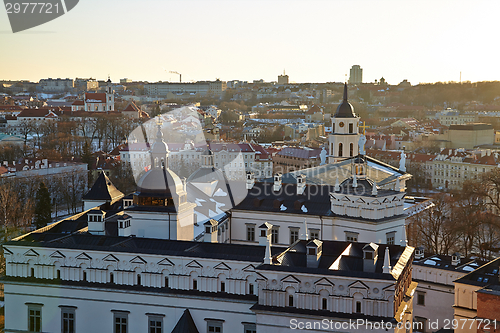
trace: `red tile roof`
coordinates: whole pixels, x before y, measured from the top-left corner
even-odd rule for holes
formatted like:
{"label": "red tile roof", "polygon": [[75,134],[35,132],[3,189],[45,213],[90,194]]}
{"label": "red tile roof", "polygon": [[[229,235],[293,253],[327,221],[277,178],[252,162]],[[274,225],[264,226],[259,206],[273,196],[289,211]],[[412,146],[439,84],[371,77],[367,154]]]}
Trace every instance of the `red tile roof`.
{"label": "red tile roof", "polygon": [[91,103],[106,103],[106,93],[86,93],[85,96],[85,101],[89,102],[90,99]]}

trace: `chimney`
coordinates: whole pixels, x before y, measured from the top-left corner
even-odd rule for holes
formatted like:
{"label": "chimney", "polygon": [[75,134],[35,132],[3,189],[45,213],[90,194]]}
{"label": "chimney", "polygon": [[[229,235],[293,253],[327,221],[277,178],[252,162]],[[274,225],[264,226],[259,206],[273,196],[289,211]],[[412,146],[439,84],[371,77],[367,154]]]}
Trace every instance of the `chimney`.
{"label": "chimney", "polygon": [[309,237],[307,223],[305,218],[304,217],[303,229],[303,233],[301,233],[300,238],[302,240],[309,240]]}
{"label": "chimney", "polygon": [[273,225],[268,222],[266,222],[260,226],[259,227],[259,245],[262,246],[266,246],[268,238],[271,238],[272,230]]}
{"label": "chimney", "polygon": [[276,173],[274,176],[274,185],[273,190],[276,192],[280,191],[282,186],[282,174],[280,173]]}
{"label": "chimney", "polygon": [[204,241],[205,242],[217,243],[218,242],[217,238],[218,234],[217,221],[210,219],[210,220],[204,223],[205,228]]}
{"label": "chimney", "polygon": [[452,260],[451,262],[452,266],[458,266],[460,264],[461,258],[461,254],[457,252],[455,252],[452,256]]}
{"label": "chimney", "polygon": [[246,189],[248,190],[252,189],[255,183],[255,180],[254,173],[249,171],[246,174]]}
{"label": "chimney", "polygon": [[304,192],[306,185],[306,176],[304,175],[301,175],[297,176],[297,195],[302,195]]}
{"label": "chimney", "polygon": [[372,242],[368,244],[366,244],[363,248],[363,271],[366,272],[375,272],[375,269],[378,258],[378,245]]}
{"label": "chimney", "polygon": [[315,239],[307,243],[306,248],[307,264],[307,268],[318,268],[322,253],[322,241]]}
{"label": "chimney", "polygon": [[105,212],[96,207],[88,212],[87,214],[88,218],[88,232],[91,234],[100,235],[104,235],[105,233]]}
{"label": "chimney", "polygon": [[415,259],[418,260],[423,259],[424,257],[424,247],[422,246],[420,246],[416,248],[415,253]]}
{"label": "chimney", "polygon": [[390,259],[389,248],[390,247],[386,246],[385,251],[383,267],[382,266],[383,273],[385,273],[389,274],[391,272]]}
{"label": "chimney", "polygon": [[402,235],[400,243],[401,246],[406,247],[408,244],[406,233],[406,227],[404,223],[402,226]]}

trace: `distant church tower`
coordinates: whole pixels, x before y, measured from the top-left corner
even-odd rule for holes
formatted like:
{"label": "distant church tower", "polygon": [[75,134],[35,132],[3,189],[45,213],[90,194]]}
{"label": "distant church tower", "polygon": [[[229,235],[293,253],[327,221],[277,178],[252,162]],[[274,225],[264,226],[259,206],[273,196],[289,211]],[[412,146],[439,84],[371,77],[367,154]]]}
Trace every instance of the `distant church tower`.
{"label": "distant church tower", "polygon": [[347,83],[345,83],[344,88],[343,101],[338,107],[332,119],[332,133],[329,137],[329,162],[334,163],[350,157],[358,155],[358,143],[360,135],[358,132],[359,119],[354,112],[353,106],[348,102],[347,91]]}
{"label": "distant church tower", "polygon": [[114,111],[114,92],[113,88],[112,83],[109,76],[108,77],[106,88],[106,103],[105,110],[108,111]]}

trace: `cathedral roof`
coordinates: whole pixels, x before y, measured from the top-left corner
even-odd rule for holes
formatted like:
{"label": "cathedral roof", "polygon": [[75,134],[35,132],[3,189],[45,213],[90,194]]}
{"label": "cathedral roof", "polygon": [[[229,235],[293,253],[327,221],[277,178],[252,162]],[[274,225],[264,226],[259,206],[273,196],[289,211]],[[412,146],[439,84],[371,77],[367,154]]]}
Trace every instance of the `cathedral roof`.
{"label": "cathedral roof", "polygon": [[111,201],[119,197],[123,197],[123,193],[116,188],[105,174],[104,172],[101,172],[91,188],[83,197],[83,200],[98,200]]}
{"label": "cathedral roof", "polygon": [[335,118],[356,118],[356,114],[354,113],[354,109],[352,105],[348,102],[347,93],[347,83],[345,83],[344,88],[344,92],[343,99],[342,103],[338,106],[334,115]]}

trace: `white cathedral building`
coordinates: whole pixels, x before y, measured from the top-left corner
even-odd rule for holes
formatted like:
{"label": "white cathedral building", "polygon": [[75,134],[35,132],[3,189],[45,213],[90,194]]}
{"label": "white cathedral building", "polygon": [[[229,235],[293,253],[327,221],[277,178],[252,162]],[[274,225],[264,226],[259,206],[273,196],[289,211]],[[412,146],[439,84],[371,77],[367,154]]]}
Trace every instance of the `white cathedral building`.
{"label": "white cathedral building", "polygon": [[[366,156],[357,129],[359,119],[348,101],[345,87],[344,99],[332,121],[338,128],[330,139],[331,163],[285,175],[277,174],[271,179],[258,182],[250,172],[243,184],[230,185],[222,172],[214,167],[212,153],[208,147],[202,156],[203,166],[187,180],[182,180],[168,168],[169,150],[159,131],[150,153],[152,169],[139,178],[135,194],[124,196],[103,173],[84,197],[86,211],[17,238],[3,245],[6,260],[5,293],[5,332],[110,332],[117,333],[140,332],[231,332],[291,332],[310,323],[317,332],[324,331],[326,321],[337,332],[375,331],[409,332],[404,325],[412,322],[412,304],[416,283],[412,281],[413,248],[406,245],[405,218],[431,206],[428,201],[410,202],[405,198],[405,183],[412,175]],[[352,328],[348,323],[359,319],[372,326]],[[375,326],[383,322],[393,326]]]}

